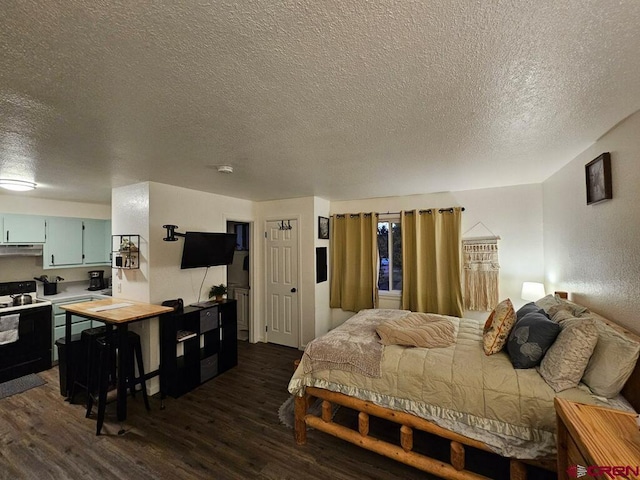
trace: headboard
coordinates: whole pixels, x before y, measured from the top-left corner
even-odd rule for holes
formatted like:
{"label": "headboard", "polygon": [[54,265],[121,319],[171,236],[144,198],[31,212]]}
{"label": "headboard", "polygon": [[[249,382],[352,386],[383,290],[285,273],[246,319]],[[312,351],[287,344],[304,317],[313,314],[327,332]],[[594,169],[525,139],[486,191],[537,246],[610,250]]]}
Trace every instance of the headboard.
{"label": "headboard", "polygon": [[[621,393],[629,402],[637,412],[640,412],[640,361],[637,362],[634,370],[623,388]],[[634,341],[640,344],[640,336],[617,324],[607,319],[605,323],[615,330]],[[555,294],[562,298],[567,299],[568,295],[567,292],[556,291]]]}

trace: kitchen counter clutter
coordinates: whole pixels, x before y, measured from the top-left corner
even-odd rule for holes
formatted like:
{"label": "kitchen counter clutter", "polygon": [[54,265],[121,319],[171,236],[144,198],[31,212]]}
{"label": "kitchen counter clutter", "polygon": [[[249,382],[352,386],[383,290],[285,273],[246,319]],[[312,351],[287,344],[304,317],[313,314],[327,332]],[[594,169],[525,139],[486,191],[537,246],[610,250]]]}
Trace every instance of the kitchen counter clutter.
{"label": "kitchen counter clutter", "polygon": [[49,300],[53,303],[89,296],[99,298],[107,298],[111,296],[111,288],[98,291],[88,291],[88,281],[78,281],[68,282],[64,282],[58,282],[57,294],[53,295],[44,295],[43,285],[39,283],[37,287],[37,294],[38,298]]}

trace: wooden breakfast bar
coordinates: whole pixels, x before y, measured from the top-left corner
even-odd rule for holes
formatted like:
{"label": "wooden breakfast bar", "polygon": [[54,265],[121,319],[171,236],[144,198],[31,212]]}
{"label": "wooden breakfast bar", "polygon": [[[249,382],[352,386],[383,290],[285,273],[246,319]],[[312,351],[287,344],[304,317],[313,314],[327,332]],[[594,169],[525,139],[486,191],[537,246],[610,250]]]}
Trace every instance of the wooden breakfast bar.
{"label": "wooden breakfast bar", "polygon": [[[65,333],[66,345],[71,345],[71,337],[72,315],[98,320],[106,324],[106,335],[108,339],[113,335],[113,328],[115,325],[116,333],[115,343],[117,347],[126,345],[128,333],[128,324],[134,322],[152,318],[173,311],[171,307],[136,302],[120,298],[109,298],[100,300],[60,306],[66,311]],[[117,417],[120,422],[126,421],[127,401],[127,388],[125,375],[117,374]],[[127,348],[118,348],[118,366],[129,365],[129,353]],[[71,378],[71,362],[67,362],[66,367],[67,378]],[[71,386],[68,381],[66,396],[70,400],[71,392]]]}

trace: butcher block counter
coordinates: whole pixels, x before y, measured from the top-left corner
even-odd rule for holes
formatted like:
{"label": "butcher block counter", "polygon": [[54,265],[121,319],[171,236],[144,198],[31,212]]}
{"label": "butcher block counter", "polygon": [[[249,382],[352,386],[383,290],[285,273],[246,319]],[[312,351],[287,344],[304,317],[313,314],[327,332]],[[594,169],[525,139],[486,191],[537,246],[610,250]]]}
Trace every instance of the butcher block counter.
{"label": "butcher block counter", "polygon": [[118,325],[116,324],[128,323],[156,316],[173,311],[173,308],[164,306],[137,302],[119,298],[107,298],[93,301],[61,306],[61,308],[73,314],[99,320],[109,324]]}

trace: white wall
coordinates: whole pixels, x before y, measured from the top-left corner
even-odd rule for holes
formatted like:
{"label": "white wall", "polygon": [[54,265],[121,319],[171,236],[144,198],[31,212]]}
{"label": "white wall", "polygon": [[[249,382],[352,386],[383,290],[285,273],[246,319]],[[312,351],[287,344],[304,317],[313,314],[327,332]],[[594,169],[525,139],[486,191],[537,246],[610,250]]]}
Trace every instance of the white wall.
{"label": "white wall", "polygon": [[120,297],[150,303],[150,295],[149,272],[150,272],[149,253],[150,248],[149,241],[149,182],[122,187],[112,189],[112,235],[140,235],[140,248],[138,261],[139,269],[113,269],[112,274],[113,297]]}
{"label": "white wall", "polygon": [[[327,247],[327,270],[328,274],[327,281],[315,284],[315,337],[320,336],[327,332],[333,327],[331,317],[330,309],[328,308],[330,295],[330,274],[329,270],[330,250],[330,240],[318,238],[318,223],[317,218],[320,216],[329,218],[331,205],[329,201],[315,196],[314,201],[314,215],[315,219],[314,226],[314,237],[315,247]],[[314,278],[317,273],[316,268],[314,268]],[[312,254],[315,262],[315,250]]]}
{"label": "white wall", "polygon": [[[0,194],[0,212],[6,213],[36,215],[104,219],[109,219],[111,215],[110,205],[62,201],[29,197],[25,194],[5,195]],[[64,277],[66,282],[87,280],[87,287],[89,282],[88,271],[95,270],[97,266],[43,270],[43,258],[39,257],[0,257],[0,282],[4,282],[20,280],[27,280],[43,275]],[[107,267],[104,275],[108,277],[110,272]]]}
{"label": "white wall", "polygon": [[[543,183],[545,276],[547,289],[568,291],[574,300],[636,332],[640,333],[640,196],[640,113],[636,113],[620,123],[590,147]],[[598,204],[586,205],[585,165],[604,152],[611,152],[613,198]]]}
{"label": "white wall", "polygon": [[[544,269],[542,222],[542,188],[540,184],[531,184],[518,186],[433,194],[368,199],[353,201],[331,202],[331,214],[346,213],[371,212],[385,213],[406,210],[460,206],[465,207],[462,223],[462,231],[467,232],[479,222],[483,224],[476,227],[462,238],[488,235],[487,230],[500,237],[499,245],[500,275],[500,299],[510,298],[517,308],[526,302],[520,299],[522,281],[543,281]],[[400,297],[380,295],[380,308],[400,308]],[[332,325],[338,325],[351,316],[354,312],[345,312],[339,309],[331,309]],[[464,316],[482,319],[487,318],[488,312],[472,312],[466,311]]]}
{"label": "white wall", "polygon": [[[112,234],[117,235],[140,235],[140,244],[138,261],[139,269],[112,269],[112,294],[114,298],[122,298],[146,303],[150,303],[150,289],[149,274],[150,270],[149,257],[149,182],[112,189]],[[140,335],[143,353],[143,363],[147,372],[157,369],[159,364],[158,341],[158,318],[131,323],[128,328]],[[148,391],[152,394],[159,392],[159,382],[157,377],[147,383]]]}
{"label": "white wall", "polygon": [[0,194],[0,212],[5,213],[27,214],[36,215],[86,218],[105,219],[109,219],[111,214],[111,209],[109,204],[100,204],[73,202],[38,198],[30,198],[20,194],[10,195],[6,195]]}

